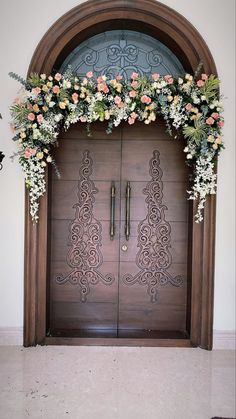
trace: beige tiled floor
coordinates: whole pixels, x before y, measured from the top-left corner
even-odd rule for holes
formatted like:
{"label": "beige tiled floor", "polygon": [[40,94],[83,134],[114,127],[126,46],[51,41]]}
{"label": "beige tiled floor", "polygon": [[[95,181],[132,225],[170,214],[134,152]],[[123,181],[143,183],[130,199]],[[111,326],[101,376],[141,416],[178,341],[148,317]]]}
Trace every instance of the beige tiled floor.
{"label": "beige tiled floor", "polygon": [[0,419],[42,418],[53,419],[168,419],[209,419],[213,416],[235,417],[235,379],[234,372],[235,353],[231,351],[217,351],[209,352],[199,349],[100,347],[40,347],[25,349],[18,347],[0,347]]}

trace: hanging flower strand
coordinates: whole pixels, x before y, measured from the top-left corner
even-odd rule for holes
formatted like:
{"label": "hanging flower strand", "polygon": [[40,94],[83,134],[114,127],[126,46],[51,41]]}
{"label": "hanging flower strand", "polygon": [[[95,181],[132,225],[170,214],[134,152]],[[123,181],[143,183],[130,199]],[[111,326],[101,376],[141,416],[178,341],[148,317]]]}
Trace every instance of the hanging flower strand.
{"label": "hanging flower strand", "polygon": [[223,146],[221,130],[224,124],[222,103],[219,99],[219,80],[213,75],[202,74],[200,80],[195,80],[193,76],[189,74],[176,78],[171,75],[161,76],[157,73],[153,74],[150,79],[141,77],[135,71],[127,83],[119,74],[114,79],[109,79],[104,75],[95,78],[90,70],[85,77],[81,78],[74,75],[69,68],[66,73],[46,76],[45,74],[33,74],[25,81],[14,73],[10,73],[11,77],[21,82],[22,88],[10,109],[12,118],[12,125],[15,135],[13,140],[18,142],[19,148],[19,161],[23,169],[26,185],[29,189],[30,203],[30,213],[34,222],[38,221],[39,199],[46,191],[45,172],[46,164],[52,164],[56,167],[52,154],[53,147],[57,145],[57,138],[61,128],[68,129],[70,125],[79,122],[90,124],[95,121],[107,121],[108,125],[107,132],[109,133],[123,121],[131,125],[138,121],[148,124],[156,120],[156,116],[162,116],[166,123],[168,131],[172,136],[172,128],[182,133],[187,143],[184,149],[186,156],[187,163],[193,165],[193,183],[189,195],[189,199],[198,200],[198,208],[195,217],[196,222],[202,221],[204,205],[208,194],[216,194],[216,181],[215,166],[216,158]]}

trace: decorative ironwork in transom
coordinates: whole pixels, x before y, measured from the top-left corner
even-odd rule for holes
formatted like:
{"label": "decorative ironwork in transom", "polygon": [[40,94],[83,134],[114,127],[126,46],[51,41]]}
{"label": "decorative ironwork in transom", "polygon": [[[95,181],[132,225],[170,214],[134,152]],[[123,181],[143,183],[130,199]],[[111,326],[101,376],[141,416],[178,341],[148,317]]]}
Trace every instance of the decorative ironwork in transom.
{"label": "decorative ironwork in transom", "polygon": [[127,80],[133,72],[137,72],[143,76],[149,76],[153,73],[166,74],[170,74],[177,76],[184,73],[184,69],[182,65],[175,55],[163,44],[154,38],[143,33],[127,30],[115,30],[102,33],[94,36],[83,42],[71,52],[61,66],[60,71],[63,72],[70,66],[79,76],[83,76],[89,71],[93,71],[95,76],[102,75],[113,77],[120,73]]}

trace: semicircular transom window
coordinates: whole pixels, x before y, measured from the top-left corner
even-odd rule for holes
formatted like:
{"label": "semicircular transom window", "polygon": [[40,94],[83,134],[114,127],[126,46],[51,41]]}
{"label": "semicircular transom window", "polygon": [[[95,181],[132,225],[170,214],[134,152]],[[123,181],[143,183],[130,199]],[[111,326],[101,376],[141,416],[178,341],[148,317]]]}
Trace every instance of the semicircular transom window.
{"label": "semicircular transom window", "polygon": [[169,74],[176,76],[184,74],[184,68],[172,51],[163,44],[151,36],[139,32],[127,30],[116,30],[104,32],[94,36],[83,42],[71,52],[61,66],[60,71],[65,72],[70,65],[74,72],[83,77],[89,71],[93,71],[95,76],[101,75],[105,75],[109,77],[114,77],[118,74],[122,75],[127,80],[133,72],[137,72],[142,76],[149,76],[153,73],[158,73],[162,75]]}

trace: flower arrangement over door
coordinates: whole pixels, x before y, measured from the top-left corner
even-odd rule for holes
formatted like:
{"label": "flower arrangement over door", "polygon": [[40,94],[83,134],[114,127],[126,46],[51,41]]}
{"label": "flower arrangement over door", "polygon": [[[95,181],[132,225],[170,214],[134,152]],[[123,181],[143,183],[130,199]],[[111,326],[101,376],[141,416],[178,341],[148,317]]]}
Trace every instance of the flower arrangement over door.
{"label": "flower arrangement over door", "polygon": [[219,79],[212,75],[201,74],[193,76],[187,73],[182,77],[175,78],[170,75],[161,76],[156,73],[149,78],[140,77],[135,71],[128,82],[119,75],[112,79],[108,79],[104,74],[94,79],[92,71],[87,73],[86,77],[80,78],[72,73],[70,67],[64,74],[56,73],[55,75],[33,74],[25,81],[14,73],[9,74],[23,85],[11,107],[12,125],[15,134],[13,140],[19,144],[19,161],[24,172],[26,185],[29,190],[31,218],[36,223],[38,219],[39,198],[46,192],[45,169],[48,164],[53,164],[59,176],[53,156],[53,147],[58,145],[58,136],[61,129],[67,130],[73,124],[79,122],[88,124],[88,135],[92,135],[90,124],[95,121],[107,121],[107,130],[108,134],[124,120],[131,125],[138,121],[149,124],[156,120],[157,116],[162,116],[165,120],[168,132],[177,141],[183,141],[181,137],[185,139],[184,148],[187,164],[193,165],[193,181],[189,193],[189,199],[198,200],[198,207],[195,216],[196,223],[203,220],[203,210],[207,195],[216,193],[217,177],[215,171],[215,165],[219,152],[224,146],[222,142],[222,129],[224,122],[222,114],[223,110],[219,95]]}

